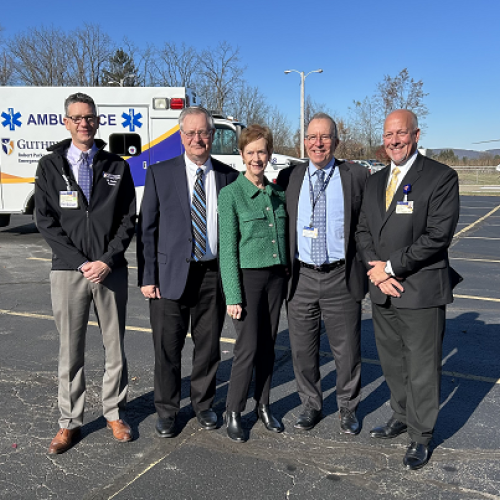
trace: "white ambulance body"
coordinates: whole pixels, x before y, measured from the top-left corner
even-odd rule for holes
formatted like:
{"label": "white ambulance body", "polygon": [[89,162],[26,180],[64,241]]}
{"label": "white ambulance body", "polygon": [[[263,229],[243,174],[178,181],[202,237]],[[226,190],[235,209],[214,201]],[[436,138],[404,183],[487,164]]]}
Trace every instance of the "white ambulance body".
{"label": "white ambulance body", "polygon": [[[82,92],[91,96],[96,103],[100,124],[96,137],[103,139],[107,144],[107,149],[126,158],[130,165],[137,193],[139,208],[148,166],[183,153],[178,123],[179,114],[184,107],[199,105],[195,93],[186,88],[104,87],[81,88],[63,87],[0,87],[0,226],[9,225],[10,214],[32,214],[34,207],[34,179],[38,161],[46,153],[47,147],[70,136],[63,123],[64,111],[64,101],[71,93]],[[215,117],[216,132],[212,150],[213,157],[241,171],[245,169],[238,152],[237,141],[243,125],[221,117]],[[293,158],[282,155],[274,155],[265,172],[268,178],[274,181],[279,170],[295,162]]]}

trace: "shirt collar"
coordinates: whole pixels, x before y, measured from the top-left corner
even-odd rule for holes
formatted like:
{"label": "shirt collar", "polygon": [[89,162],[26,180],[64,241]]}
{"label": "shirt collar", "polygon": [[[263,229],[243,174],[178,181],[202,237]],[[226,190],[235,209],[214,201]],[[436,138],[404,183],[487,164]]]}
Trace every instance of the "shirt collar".
{"label": "shirt collar", "polygon": [[204,174],[207,175],[213,168],[211,160],[211,159],[210,155],[204,165],[198,165],[191,161],[185,153],[184,156],[185,163],[189,173],[192,177],[195,177],[197,172],[198,168],[202,168],[203,171],[204,169]]}
{"label": "shirt collar", "polygon": [[[328,162],[327,166],[322,169],[327,175],[329,174],[330,170],[334,166],[336,161],[334,156],[329,163]],[[309,173],[311,177],[319,170],[310,159],[309,161],[309,166],[308,164]]]}
{"label": "shirt collar", "polygon": [[396,165],[391,159],[391,172],[397,167],[402,171],[407,171],[413,164],[417,156],[418,152],[418,150],[414,150],[416,151],[403,163],[399,165]]}
{"label": "shirt collar", "polygon": [[99,150],[94,142],[91,148],[87,151],[83,151],[76,147],[72,141],[67,152],[66,156],[71,165],[75,165],[80,162],[82,153],[88,153],[88,165],[92,166],[94,156]]}

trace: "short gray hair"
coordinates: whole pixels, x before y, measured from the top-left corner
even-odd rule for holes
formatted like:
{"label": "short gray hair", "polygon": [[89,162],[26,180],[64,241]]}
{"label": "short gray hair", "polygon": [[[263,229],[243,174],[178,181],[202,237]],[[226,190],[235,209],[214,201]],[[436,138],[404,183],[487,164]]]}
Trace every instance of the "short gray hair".
{"label": "short gray hair", "polygon": [[329,115],[323,112],[316,112],[311,118],[308,124],[309,125],[313,120],[322,119],[327,120],[331,122],[331,128],[332,134],[334,139],[338,139],[338,130],[337,125],[333,118]]}
{"label": "short gray hair", "polygon": [[188,107],[183,109],[179,116],[179,122],[180,130],[183,131],[183,122],[186,116],[191,115],[205,115],[209,129],[214,130],[215,129],[214,120],[211,114],[204,108],[200,106],[196,107],[194,106],[192,107]]}
{"label": "short gray hair", "polygon": [[94,101],[91,97],[84,93],[78,92],[79,93],[72,94],[66,98],[64,105],[65,109],[65,115],[68,116],[68,110],[69,106],[75,103],[82,103],[90,105],[93,109],[93,114],[96,115],[97,113],[96,106]]}

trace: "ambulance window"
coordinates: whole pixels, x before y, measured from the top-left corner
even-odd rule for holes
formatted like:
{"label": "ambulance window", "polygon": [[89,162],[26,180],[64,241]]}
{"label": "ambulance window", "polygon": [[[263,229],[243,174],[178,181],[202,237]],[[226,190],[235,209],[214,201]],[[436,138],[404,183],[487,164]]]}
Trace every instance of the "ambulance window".
{"label": "ambulance window", "polygon": [[212,154],[217,155],[234,155],[238,154],[238,141],[236,133],[233,129],[229,128],[221,127],[217,127],[216,130],[212,147]]}
{"label": "ambulance window", "polygon": [[109,137],[109,150],[113,153],[122,156],[136,156],[140,155],[142,151],[142,147],[141,138],[138,134],[128,133],[130,134],[111,134]]}

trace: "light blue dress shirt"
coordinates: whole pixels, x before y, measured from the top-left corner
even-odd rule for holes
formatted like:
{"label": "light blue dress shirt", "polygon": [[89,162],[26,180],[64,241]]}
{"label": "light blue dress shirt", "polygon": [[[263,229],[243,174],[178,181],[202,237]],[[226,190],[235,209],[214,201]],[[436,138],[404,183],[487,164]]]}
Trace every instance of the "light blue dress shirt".
{"label": "light blue dress shirt", "polygon": [[[344,199],[342,186],[339,169],[335,168],[334,172],[322,196],[326,196],[327,263],[331,263],[345,258],[344,215]],[[313,187],[317,177],[313,174],[318,170],[310,160],[306,170],[299,196],[297,223],[297,245],[298,251],[296,257],[301,261],[310,264],[314,264],[311,255],[311,238],[303,236],[303,229],[310,226],[312,209],[310,194],[310,187],[308,171],[310,175],[311,183]],[[326,180],[330,174],[332,168],[334,168],[335,158],[324,168]]]}

